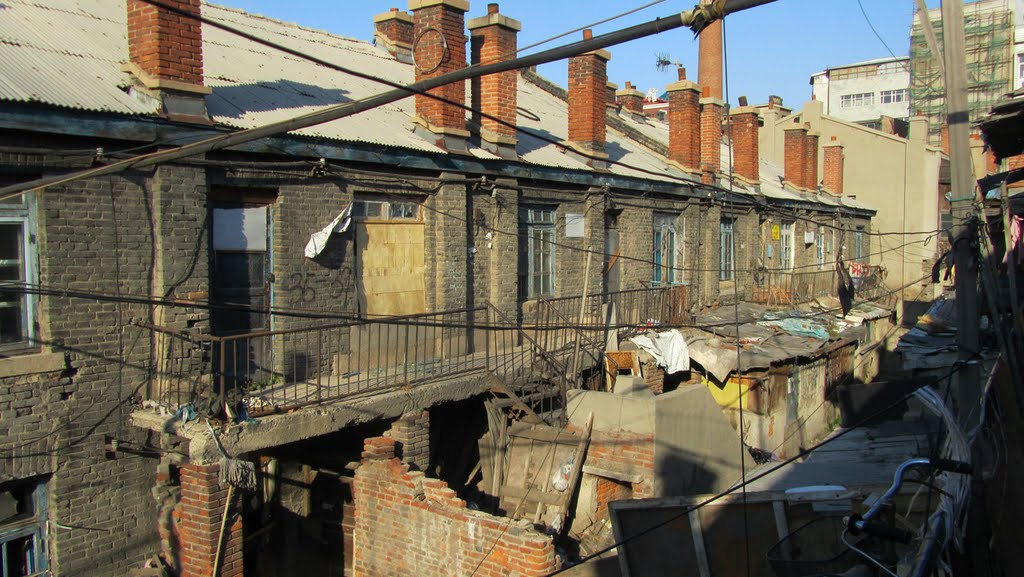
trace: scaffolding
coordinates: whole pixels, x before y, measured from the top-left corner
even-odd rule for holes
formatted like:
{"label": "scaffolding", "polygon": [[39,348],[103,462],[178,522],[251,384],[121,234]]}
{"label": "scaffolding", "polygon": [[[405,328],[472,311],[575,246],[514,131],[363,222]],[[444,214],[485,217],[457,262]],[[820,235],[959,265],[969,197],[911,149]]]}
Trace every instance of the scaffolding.
{"label": "scaffolding", "polygon": [[[964,3],[965,35],[965,51],[967,66],[969,118],[972,123],[984,116],[1001,97],[1012,90],[1013,71],[1014,19],[1010,0],[983,0]],[[910,97],[912,111],[927,117],[929,121],[929,139],[934,144],[940,144],[942,127],[946,121],[945,88],[938,56],[929,48],[921,21],[921,13],[916,11],[911,31],[910,61],[911,71]],[[927,16],[931,21],[941,47],[943,30],[939,8],[927,11]]]}

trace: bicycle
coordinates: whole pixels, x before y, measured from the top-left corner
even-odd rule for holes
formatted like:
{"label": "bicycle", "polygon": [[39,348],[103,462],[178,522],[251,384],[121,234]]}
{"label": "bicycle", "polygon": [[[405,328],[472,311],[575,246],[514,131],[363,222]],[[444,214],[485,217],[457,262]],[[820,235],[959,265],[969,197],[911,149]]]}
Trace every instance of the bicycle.
{"label": "bicycle", "polygon": [[[872,577],[880,572],[895,577],[902,577],[876,558],[888,548],[887,543],[911,544],[916,536],[913,532],[891,526],[878,520],[879,515],[902,488],[907,472],[918,467],[960,474],[971,474],[974,468],[968,463],[946,459],[914,458],[901,463],[895,472],[893,483],[885,493],[873,503],[863,515],[856,514],[844,517],[820,517],[807,523],[780,540],[767,553],[768,560],[779,577]],[[929,520],[929,531],[918,549],[918,561],[909,576],[924,577],[931,574],[937,557],[946,541],[946,511],[940,507]],[[820,549],[820,535],[827,534],[820,526],[824,524],[831,524],[832,534],[841,529],[840,540],[842,547],[822,558],[814,559],[803,558],[802,538],[805,533],[817,537]]]}

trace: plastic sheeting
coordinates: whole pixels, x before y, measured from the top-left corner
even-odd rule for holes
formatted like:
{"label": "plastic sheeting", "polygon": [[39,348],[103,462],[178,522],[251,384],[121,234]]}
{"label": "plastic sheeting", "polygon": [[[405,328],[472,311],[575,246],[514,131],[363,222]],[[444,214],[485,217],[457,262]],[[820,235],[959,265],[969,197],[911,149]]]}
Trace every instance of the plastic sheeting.
{"label": "plastic sheeting", "polygon": [[651,332],[630,338],[632,342],[648,353],[654,358],[658,365],[664,367],[667,374],[672,374],[690,369],[690,360],[688,346],[681,333],[674,329],[660,333]]}
{"label": "plastic sheeting", "polygon": [[307,258],[316,258],[323,250],[332,234],[346,231],[350,225],[351,219],[352,204],[350,202],[338,215],[334,220],[323,229],[313,234],[305,247],[304,253]]}

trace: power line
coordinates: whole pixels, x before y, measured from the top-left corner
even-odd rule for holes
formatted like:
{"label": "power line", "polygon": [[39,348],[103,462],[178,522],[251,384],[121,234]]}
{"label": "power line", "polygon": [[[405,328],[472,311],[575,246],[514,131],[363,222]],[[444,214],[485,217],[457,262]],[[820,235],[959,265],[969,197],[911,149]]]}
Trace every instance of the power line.
{"label": "power line", "polygon": [[[413,94],[426,91],[456,82],[490,74],[505,72],[542,64],[683,27],[689,27],[697,31],[727,14],[770,3],[776,0],[725,0],[661,18],[570,44],[526,56],[469,69],[463,68],[369,97],[332,106],[312,112],[261,126],[209,138],[170,150],[152,153],[128,160],[58,178],[48,177],[21,184],[0,188],[0,200],[51,185],[68,183],[78,179],[116,173],[131,168],[141,168],[238,145],[349,116],[403,99]],[[154,5],[164,5],[154,0],[145,0]],[[193,14],[186,13],[184,17],[195,18]],[[174,12],[175,7],[166,7]]]}
{"label": "power line", "polygon": [[[842,430],[789,458],[781,462],[775,467],[748,478],[745,483],[741,483],[687,508],[683,511],[624,538],[581,559],[580,564],[590,561],[672,523],[745,487],[780,470],[785,467],[806,457],[819,449],[868,424],[913,396],[917,390],[938,384],[949,379],[972,361],[958,362],[945,375],[929,383],[924,384],[907,393],[897,400],[882,408],[847,428]],[[567,566],[547,574],[545,577],[551,577],[572,569],[574,566]]]}

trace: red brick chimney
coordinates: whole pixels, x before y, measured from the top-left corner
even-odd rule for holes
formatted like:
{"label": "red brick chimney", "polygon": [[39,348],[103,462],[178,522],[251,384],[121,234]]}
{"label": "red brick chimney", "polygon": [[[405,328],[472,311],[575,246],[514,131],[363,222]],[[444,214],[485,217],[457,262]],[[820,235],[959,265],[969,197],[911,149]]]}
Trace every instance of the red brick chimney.
{"label": "red brick chimney", "polygon": [[644,95],[632,85],[631,81],[626,81],[624,89],[616,92],[616,97],[621,105],[627,110],[639,114],[643,114],[643,99]]}
{"label": "red brick chimney", "polygon": [[[476,119],[479,124],[482,146],[504,158],[516,159],[516,131],[514,127],[517,119],[518,73],[514,70],[476,78],[472,82],[473,105],[475,110],[500,119],[512,126],[505,125],[483,116]],[[517,35],[522,26],[520,22],[499,13],[499,4],[490,2],[487,15],[471,19],[467,25],[471,33],[471,60],[473,65],[490,64],[515,58],[517,49]]]}
{"label": "red brick chimney", "polygon": [[[604,156],[606,140],[606,113],[607,63],[611,58],[610,53],[604,50],[597,50],[570,58],[569,63],[568,101],[569,115],[569,142],[586,154]],[[583,32],[584,39],[592,39],[592,32],[588,29]]]}
{"label": "red brick chimney", "polygon": [[[707,87],[710,93],[706,95],[712,98],[723,99],[723,33],[721,20],[716,20],[704,29],[699,37],[698,72],[698,84],[703,87]],[[701,0],[700,4],[710,4],[715,0]]]}
{"label": "red brick chimney", "polygon": [[802,125],[795,124],[784,127],[784,181],[793,187],[804,189],[804,177],[803,172],[805,168],[805,136],[808,130]]}
{"label": "red brick chimney", "polygon": [[[469,8],[468,0],[409,0],[409,8],[413,13],[414,28],[413,57],[417,82],[445,74],[466,67],[465,13]],[[436,100],[423,95],[415,95],[417,122],[438,137],[436,144],[450,150],[466,150],[465,140],[469,135],[465,128],[465,111],[459,107]],[[458,81],[432,90],[429,92],[461,104],[465,103],[465,90],[464,81]]]}
{"label": "red brick chimney", "polygon": [[730,111],[733,151],[733,170],[736,178],[747,184],[756,186],[760,184],[759,171],[759,117],[756,109],[749,106],[742,106]]}
{"label": "red brick chimney", "polygon": [[609,81],[606,85],[606,107],[617,109],[618,105],[616,97],[618,90],[618,85],[614,83]]}
{"label": "red brick chimney", "polygon": [[160,98],[165,116],[175,120],[209,123],[204,97],[212,91],[203,85],[203,65],[201,23],[197,18],[200,14],[200,0],[167,0],[167,4],[187,13],[195,15],[196,19],[181,16],[170,11],[139,0],[127,0],[127,30],[129,61],[121,69],[130,73],[149,91]]}
{"label": "red brick chimney", "polygon": [[803,178],[803,188],[813,192],[817,192],[818,182],[818,151],[819,133],[808,130],[804,137],[804,157],[803,155],[804,168],[802,172]]}
{"label": "red brick chimney", "polygon": [[686,69],[680,66],[677,71],[679,80],[666,87],[669,103],[668,119],[670,135],[669,142],[669,161],[683,170],[694,173],[699,172],[701,151],[700,108],[700,89],[696,83],[686,80]]}
{"label": "red brick chimney", "polygon": [[722,120],[723,119],[724,103],[721,99],[710,96],[711,91],[708,87],[704,87],[704,97],[699,100],[700,112],[700,168],[702,181],[706,184],[714,184],[721,167]]}
{"label": "red brick chimney", "polygon": [[397,8],[393,8],[388,12],[375,15],[373,19],[375,28],[374,38],[377,45],[382,47],[402,62],[412,63],[412,45],[414,38],[414,28],[412,15]]}
{"label": "red brick chimney", "polygon": [[824,189],[836,195],[843,195],[843,180],[844,162],[843,147],[836,137],[832,136],[830,141],[823,146],[824,151],[823,164],[823,185]]}

